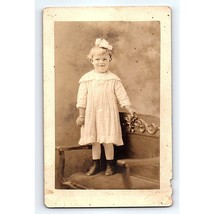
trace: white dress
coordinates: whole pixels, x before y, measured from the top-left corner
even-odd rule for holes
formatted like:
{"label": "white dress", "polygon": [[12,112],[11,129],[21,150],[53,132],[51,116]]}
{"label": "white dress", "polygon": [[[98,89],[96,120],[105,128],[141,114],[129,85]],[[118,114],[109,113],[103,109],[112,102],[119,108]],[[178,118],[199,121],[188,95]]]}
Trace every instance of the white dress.
{"label": "white dress", "polygon": [[119,77],[109,71],[105,73],[99,73],[93,70],[83,75],[79,82],[80,83],[79,88],[77,99],[77,108],[81,107],[86,108],[85,115],[85,122],[81,129],[81,137],[78,144],[82,145],[91,144],[96,142],[101,143],[112,143],[116,145],[123,145],[122,135],[121,130],[119,117],[118,106],[118,102],[122,107],[126,105],[131,105],[130,101],[124,88]]}

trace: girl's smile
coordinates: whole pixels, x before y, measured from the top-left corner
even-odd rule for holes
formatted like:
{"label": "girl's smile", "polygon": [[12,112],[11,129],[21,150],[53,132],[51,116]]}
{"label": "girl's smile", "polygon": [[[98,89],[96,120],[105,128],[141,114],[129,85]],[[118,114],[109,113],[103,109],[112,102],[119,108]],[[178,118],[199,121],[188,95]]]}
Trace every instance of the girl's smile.
{"label": "girl's smile", "polygon": [[104,73],[108,70],[110,61],[110,57],[108,53],[104,53],[106,54],[94,54],[93,59],[92,58],[91,62],[93,65],[95,69],[95,71],[99,72],[100,73]]}

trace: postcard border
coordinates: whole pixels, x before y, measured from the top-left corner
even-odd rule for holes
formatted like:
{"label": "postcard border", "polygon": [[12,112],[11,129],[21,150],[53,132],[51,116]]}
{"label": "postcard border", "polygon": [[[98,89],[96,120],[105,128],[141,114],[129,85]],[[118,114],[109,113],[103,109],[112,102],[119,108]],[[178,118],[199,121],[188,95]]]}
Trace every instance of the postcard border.
{"label": "postcard border", "polygon": [[[150,7],[83,7],[61,8],[46,8],[43,12],[43,66],[44,114],[44,162],[45,166],[44,175],[44,199],[47,207],[129,207],[140,206],[144,207],[151,206],[170,206],[172,203],[172,189],[171,185],[172,173],[172,133],[171,92],[171,9],[168,7],[159,7],[154,6]],[[160,21],[161,27],[161,65],[160,76],[161,80],[160,97],[160,143],[160,171],[162,172],[160,178],[160,190],[80,190],[61,190],[55,189],[55,112],[54,81],[54,21]],[[105,197],[105,201],[99,201],[100,197]]]}

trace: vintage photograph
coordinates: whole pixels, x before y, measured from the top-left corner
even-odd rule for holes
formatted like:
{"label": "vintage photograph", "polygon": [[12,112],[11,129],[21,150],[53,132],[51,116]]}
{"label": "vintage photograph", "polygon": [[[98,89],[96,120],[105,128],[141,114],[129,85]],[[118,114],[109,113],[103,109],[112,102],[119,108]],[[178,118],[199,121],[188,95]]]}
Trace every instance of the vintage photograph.
{"label": "vintage photograph", "polygon": [[171,9],[167,7],[79,7],[75,8],[45,8],[43,15],[43,54],[44,76],[44,194],[46,207],[85,207],[170,206],[172,202],[172,189],[171,185],[172,173],[171,83]]}

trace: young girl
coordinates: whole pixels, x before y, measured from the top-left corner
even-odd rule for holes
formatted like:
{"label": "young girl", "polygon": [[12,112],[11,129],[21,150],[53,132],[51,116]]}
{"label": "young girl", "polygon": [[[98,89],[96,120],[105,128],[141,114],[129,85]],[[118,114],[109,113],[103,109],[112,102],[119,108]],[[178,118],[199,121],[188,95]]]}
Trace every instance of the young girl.
{"label": "young girl", "polygon": [[123,145],[117,101],[123,107],[132,115],[135,111],[132,107],[129,99],[119,77],[109,71],[109,65],[112,59],[112,47],[105,39],[96,39],[94,47],[90,51],[88,58],[94,66],[94,70],[91,71],[82,76],[79,82],[79,89],[77,99],[77,107],[79,110],[79,115],[76,121],[77,125],[81,127],[81,137],[78,143],[81,145],[92,144],[92,153],[93,165],[87,173],[87,175],[93,175],[97,173],[101,170],[100,164],[101,152],[101,144],[103,144],[107,163],[105,174],[106,176],[114,174],[114,145],[118,146]]}

